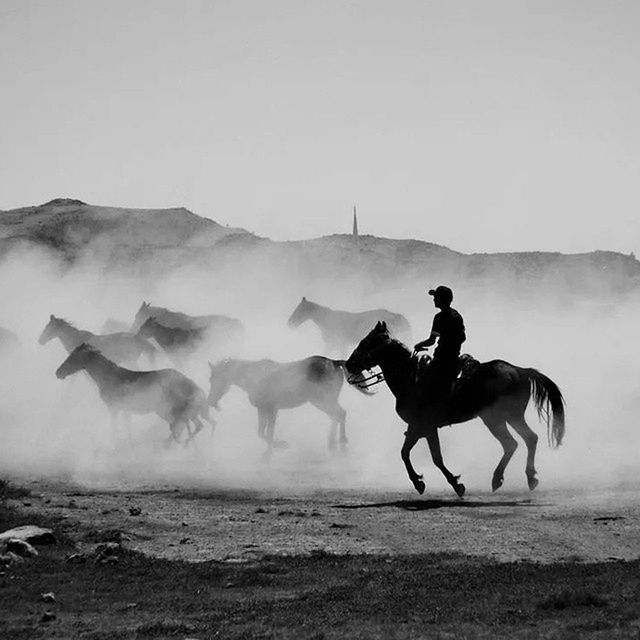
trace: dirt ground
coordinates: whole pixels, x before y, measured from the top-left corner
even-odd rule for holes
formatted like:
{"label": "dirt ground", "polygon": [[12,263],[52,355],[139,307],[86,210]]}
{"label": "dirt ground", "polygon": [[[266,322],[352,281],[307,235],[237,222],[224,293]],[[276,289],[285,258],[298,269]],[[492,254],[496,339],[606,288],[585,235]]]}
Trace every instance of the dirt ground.
{"label": "dirt ground", "polygon": [[66,520],[66,529],[120,530],[128,548],[156,557],[194,562],[254,560],[263,556],[308,554],[319,551],[335,554],[392,554],[457,553],[510,562],[526,560],[543,563],[570,561],[591,562],[640,558],[640,487],[575,492],[566,490],[481,494],[460,500],[451,494],[417,496],[409,489],[403,492],[327,491],[296,491],[204,490],[174,487],[134,491],[88,491],[72,485],[34,482],[26,484],[32,495],[18,505],[20,509]]}
{"label": "dirt ground", "polygon": [[[0,571],[0,636],[4,638],[315,638],[583,638],[640,637],[640,503],[638,487],[629,486],[595,492],[558,490],[527,493],[478,494],[462,501],[449,494],[414,497],[410,491],[209,490],[177,485],[129,491],[85,489],[67,482],[22,481],[26,495],[12,495],[2,506],[2,528],[32,522],[52,526],[61,540],[56,547],[42,548],[38,557]],[[113,563],[96,560],[96,549],[106,542],[116,543]],[[54,604],[41,603],[41,593],[52,591],[57,595]]]}

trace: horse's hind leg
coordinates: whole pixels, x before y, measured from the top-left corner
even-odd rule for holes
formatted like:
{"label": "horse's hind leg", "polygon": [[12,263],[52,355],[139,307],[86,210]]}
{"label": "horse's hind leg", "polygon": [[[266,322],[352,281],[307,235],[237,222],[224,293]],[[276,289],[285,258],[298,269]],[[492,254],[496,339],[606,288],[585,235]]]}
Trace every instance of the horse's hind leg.
{"label": "horse's hind leg", "polygon": [[464,495],[466,488],[459,480],[460,476],[453,475],[446,467],[442,457],[438,431],[434,428],[432,432],[426,437],[433,461],[436,466],[443,474],[458,496],[461,497]]}
{"label": "horse's hind leg", "polygon": [[174,416],[169,424],[170,428],[170,435],[166,441],[167,447],[173,442],[180,443],[179,437],[183,430],[186,428],[189,438],[191,433],[191,431],[187,421],[186,421],[180,416]]}
{"label": "horse's hind leg", "polygon": [[529,489],[532,490],[536,488],[538,484],[537,473],[535,467],[535,455],[537,446],[538,438],[537,434],[528,426],[523,416],[509,419],[509,423],[524,441],[527,447],[527,452],[526,473]]}
{"label": "horse's hind leg", "polygon": [[330,417],[332,421],[328,441],[328,449],[333,452],[336,448],[337,437],[337,427],[340,427],[339,439],[340,449],[345,451],[348,440],[346,434],[346,411],[336,402],[319,401],[315,400],[311,403],[321,411]]}
{"label": "horse's hind leg", "polygon": [[517,442],[509,432],[504,418],[499,418],[492,416],[482,416],[482,419],[490,431],[499,441],[503,448],[503,455],[494,472],[492,480],[492,490],[495,491],[502,486],[504,479],[504,472],[506,467],[517,448]]}
{"label": "horse's hind leg", "polygon": [[264,454],[264,457],[267,461],[270,457],[274,448],[278,446],[286,446],[286,443],[274,440],[275,424],[278,411],[269,409],[263,412],[264,420],[264,434],[263,438],[267,444],[267,449]]}
{"label": "horse's hind leg", "polygon": [[425,490],[425,485],[422,475],[417,473],[413,467],[410,457],[410,453],[412,449],[421,436],[409,426],[407,431],[405,433],[405,439],[401,451],[401,456],[409,477],[412,483],[419,494],[423,494]]}
{"label": "horse's hind leg", "polygon": [[[203,428],[203,424],[199,417],[195,416],[190,419],[195,424],[195,428],[193,432],[189,431],[189,435],[184,444],[185,448],[188,444],[192,441],[195,447],[195,442],[194,438]],[[189,423],[185,421],[187,424]]]}

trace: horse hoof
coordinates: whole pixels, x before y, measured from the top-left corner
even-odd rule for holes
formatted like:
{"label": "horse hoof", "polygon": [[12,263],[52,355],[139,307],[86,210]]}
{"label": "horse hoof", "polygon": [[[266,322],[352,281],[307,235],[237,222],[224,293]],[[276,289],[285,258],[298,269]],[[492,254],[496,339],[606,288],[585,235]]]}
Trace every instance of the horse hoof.
{"label": "horse hoof", "polygon": [[503,479],[494,477],[492,481],[492,491],[494,492],[499,489],[502,485],[503,483]]}
{"label": "horse hoof", "polygon": [[423,480],[417,480],[414,484],[416,491],[421,495],[423,494],[426,488],[426,486]]}
{"label": "horse hoof", "polygon": [[533,477],[528,479],[528,485],[530,490],[533,491],[538,486],[539,482],[537,478]]}
{"label": "horse hoof", "polygon": [[466,489],[465,485],[461,483],[459,483],[453,487],[457,495],[461,498],[464,496]]}

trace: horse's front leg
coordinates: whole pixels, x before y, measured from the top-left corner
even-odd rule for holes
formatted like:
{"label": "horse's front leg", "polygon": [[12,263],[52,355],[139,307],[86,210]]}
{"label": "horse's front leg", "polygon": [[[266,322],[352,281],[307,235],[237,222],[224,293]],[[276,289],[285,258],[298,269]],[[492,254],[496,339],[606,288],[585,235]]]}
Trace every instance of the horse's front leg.
{"label": "horse's front leg", "polygon": [[339,425],[340,429],[339,434],[339,438],[340,447],[342,451],[346,450],[348,439],[346,433],[346,411],[340,407],[339,418]]}
{"label": "horse's front leg", "polygon": [[443,474],[458,496],[462,497],[466,491],[464,484],[460,483],[459,480],[460,476],[455,476],[448,470],[444,464],[441,451],[438,431],[435,427],[427,436],[427,440],[433,461],[436,466]]}
{"label": "horse's front leg", "polygon": [[263,440],[266,440],[265,432],[267,423],[267,417],[266,413],[262,410],[258,409],[258,437]]}
{"label": "horse's front leg", "polygon": [[405,439],[401,451],[401,456],[406,468],[409,477],[418,493],[423,494],[425,490],[425,484],[423,480],[423,476],[417,473],[413,467],[410,458],[410,453],[412,449],[421,436],[411,430],[411,426],[405,433]]}
{"label": "horse's front leg", "polygon": [[277,413],[270,409],[268,410],[264,410],[259,413],[260,429],[262,433],[260,437],[266,442],[267,448],[263,455],[263,459],[266,461],[270,460],[275,444],[274,441],[274,432]]}
{"label": "horse's front leg", "polygon": [[275,446],[278,446],[278,442],[274,440],[275,434],[275,426],[277,415],[277,411],[271,409],[267,415],[266,434],[266,440],[271,451]]}

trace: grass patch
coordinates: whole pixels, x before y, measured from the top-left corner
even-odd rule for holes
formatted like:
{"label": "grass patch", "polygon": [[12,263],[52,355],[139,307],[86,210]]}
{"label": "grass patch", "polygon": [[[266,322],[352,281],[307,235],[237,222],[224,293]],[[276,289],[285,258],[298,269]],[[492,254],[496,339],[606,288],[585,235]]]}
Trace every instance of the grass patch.
{"label": "grass patch", "polygon": [[[0,606],[5,613],[0,621],[0,636],[19,640],[28,638],[77,637],[94,640],[122,638],[223,637],[233,640],[267,637],[289,640],[301,638],[353,639],[427,637],[532,637],[532,628],[554,629],[557,637],[569,636],[581,628],[586,635],[610,628],[621,637],[637,628],[636,600],[628,594],[640,594],[640,562],[542,566],[531,563],[501,564],[448,555],[402,556],[358,556],[326,555],[266,558],[247,565],[216,562],[190,563],[151,558],[125,549],[117,551],[117,564],[68,563],[58,548],[42,548],[40,557],[8,569],[0,579]],[[55,605],[39,603],[39,593],[52,590],[56,595]],[[40,619],[46,605],[58,615],[55,621],[45,624]],[[607,593],[607,601],[596,594]]]}
{"label": "grass patch", "polygon": [[8,481],[0,479],[0,503],[10,499],[19,499],[30,496],[31,494],[30,490],[22,487],[17,487]]}

